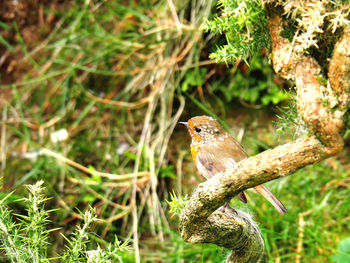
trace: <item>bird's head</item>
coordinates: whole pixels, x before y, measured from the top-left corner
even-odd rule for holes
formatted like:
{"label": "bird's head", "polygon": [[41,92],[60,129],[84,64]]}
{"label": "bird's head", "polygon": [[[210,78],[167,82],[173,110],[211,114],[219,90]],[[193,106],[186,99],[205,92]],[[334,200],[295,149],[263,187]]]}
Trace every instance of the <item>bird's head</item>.
{"label": "bird's head", "polygon": [[202,142],[207,142],[218,138],[226,133],[222,127],[216,120],[211,117],[207,116],[197,116],[190,119],[186,122],[178,122],[181,124],[186,126],[191,136],[193,142],[197,143]]}

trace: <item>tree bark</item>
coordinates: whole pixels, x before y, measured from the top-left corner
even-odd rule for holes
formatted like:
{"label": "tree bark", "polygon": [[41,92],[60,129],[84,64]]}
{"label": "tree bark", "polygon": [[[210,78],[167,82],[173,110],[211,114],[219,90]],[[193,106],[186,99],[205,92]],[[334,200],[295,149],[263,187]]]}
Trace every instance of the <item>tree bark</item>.
{"label": "tree bark", "polygon": [[348,114],[350,83],[350,35],[349,30],[345,30],[335,46],[329,66],[327,86],[319,78],[326,78],[321,73],[321,67],[315,59],[307,55],[291,52],[293,47],[291,43],[280,35],[283,27],[283,20],[277,13],[268,12],[269,29],[273,45],[273,66],[276,72],[283,77],[294,81],[296,85],[297,102],[299,114],[307,125],[312,136],[279,146],[239,162],[235,168],[213,177],[196,188],[181,214],[180,219],[181,234],[185,241],[192,243],[213,243],[232,250],[227,262],[266,262],[264,245],[259,229],[249,215],[240,211],[228,213],[221,212],[218,208],[242,191],[255,186],[290,174],[303,167],[320,161],[339,152],[343,148],[344,115]]}

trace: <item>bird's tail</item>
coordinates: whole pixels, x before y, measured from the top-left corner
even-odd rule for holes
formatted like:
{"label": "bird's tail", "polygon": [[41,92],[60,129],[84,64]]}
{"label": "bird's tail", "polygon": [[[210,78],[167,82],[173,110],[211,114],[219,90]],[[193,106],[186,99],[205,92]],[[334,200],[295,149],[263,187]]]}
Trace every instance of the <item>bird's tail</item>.
{"label": "bird's tail", "polygon": [[276,209],[279,213],[283,215],[283,214],[287,212],[287,210],[285,207],[264,185],[260,185],[253,187],[270,202]]}

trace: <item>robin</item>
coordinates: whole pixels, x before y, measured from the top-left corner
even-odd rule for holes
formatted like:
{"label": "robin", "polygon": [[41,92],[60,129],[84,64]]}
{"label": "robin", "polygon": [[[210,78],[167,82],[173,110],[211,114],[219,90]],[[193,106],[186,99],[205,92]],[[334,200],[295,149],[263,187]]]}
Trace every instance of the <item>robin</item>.
{"label": "robin", "polygon": [[[198,116],[192,118],[186,122],[179,122],[187,127],[192,139],[191,146],[191,153],[196,167],[201,174],[207,179],[230,168],[235,167],[238,162],[248,157],[243,148],[230,134],[226,132],[216,120],[208,116]],[[259,193],[265,197],[277,210],[281,215],[288,211],[281,202],[263,185],[259,185],[254,187],[257,191]],[[247,199],[245,194],[242,192],[238,194],[237,198],[247,204]],[[224,207],[224,209],[228,204],[228,202]]]}

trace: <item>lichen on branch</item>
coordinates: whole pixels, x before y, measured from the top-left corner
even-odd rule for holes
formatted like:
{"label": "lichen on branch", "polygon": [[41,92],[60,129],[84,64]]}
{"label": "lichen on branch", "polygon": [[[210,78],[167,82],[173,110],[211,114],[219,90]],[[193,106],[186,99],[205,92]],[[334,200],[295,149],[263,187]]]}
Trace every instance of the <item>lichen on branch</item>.
{"label": "lichen on branch", "polygon": [[[341,88],[338,84],[334,88],[329,83],[337,84],[332,78],[328,84],[322,73],[324,71],[316,59],[307,54],[300,53],[293,49],[294,43],[290,42],[285,38],[281,36],[284,22],[282,16],[278,12],[274,12],[272,7],[268,13],[269,19],[269,24],[268,24],[273,45],[273,65],[276,72],[285,78],[295,82],[295,88],[297,92],[297,104],[299,114],[308,126],[311,132],[317,136],[326,147],[326,152],[330,155],[334,155],[342,149],[343,145],[343,116],[347,110],[348,100],[348,83],[343,82],[345,85]],[[346,79],[349,72],[349,49],[344,42],[348,40],[345,32],[343,38],[337,42],[333,57],[330,66],[330,74],[334,74],[336,65],[341,65],[342,70],[339,70],[338,79]],[[342,58],[337,53],[342,52]]]}

